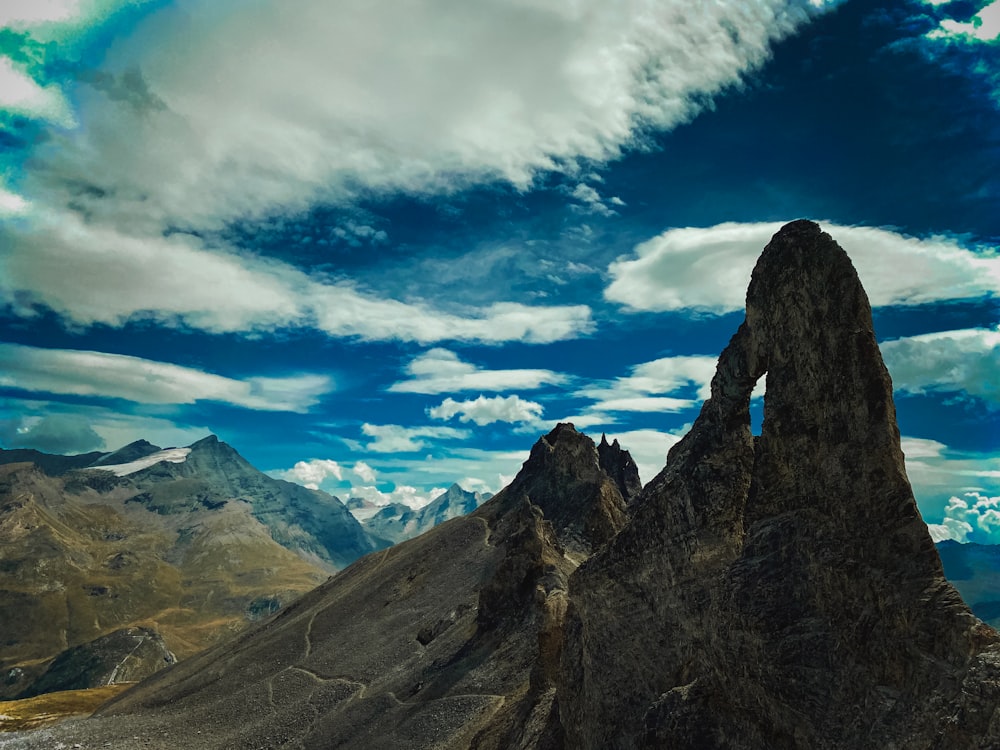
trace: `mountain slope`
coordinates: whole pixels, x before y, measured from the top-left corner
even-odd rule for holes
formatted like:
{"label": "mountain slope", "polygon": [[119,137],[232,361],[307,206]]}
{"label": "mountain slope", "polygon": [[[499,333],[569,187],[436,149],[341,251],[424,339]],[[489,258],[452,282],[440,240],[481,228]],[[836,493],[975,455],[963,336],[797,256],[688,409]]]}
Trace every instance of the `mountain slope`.
{"label": "mountain slope", "polygon": [[[507,748],[559,741],[555,688],[568,576],[576,566],[575,557],[564,554],[564,540],[593,547],[598,542],[572,520],[562,524],[545,521],[540,505],[568,508],[576,503],[583,518],[595,515],[593,504],[626,505],[613,479],[601,469],[595,444],[568,425],[560,425],[535,446],[544,461],[527,462],[513,485],[472,513],[443,523],[419,537],[364,558],[271,619],[240,636],[235,643],[200,654],[147,681],[105,711],[105,716],[77,729],[101,728],[101,741],[124,749],[138,730],[152,747],[166,747],[183,727],[198,726],[201,733],[189,747],[247,748],[284,746],[370,748],[475,747]],[[586,464],[588,477],[563,488],[556,479]],[[516,487],[534,489],[531,499]]]}
{"label": "mountain slope", "polygon": [[[101,466],[50,476],[31,463],[0,465],[0,631],[5,635],[0,648],[0,699],[38,691],[35,683],[58,654],[124,628],[144,626],[163,636],[168,649],[183,658],[229,636],[316,586],[330,574],[376,546],[336,498],[271,478],[254,469],[236,451],[212,437],[185,448],[162,452],[144,440],[97,459]],[[101,646],[105,653],[128,640],[120,639]],[[169,454],[169,459],[145,467],[150,459]],[[51,678],[42,678],[41,686],[58,684]],[[66,465],[42,459],[51,468]]]}

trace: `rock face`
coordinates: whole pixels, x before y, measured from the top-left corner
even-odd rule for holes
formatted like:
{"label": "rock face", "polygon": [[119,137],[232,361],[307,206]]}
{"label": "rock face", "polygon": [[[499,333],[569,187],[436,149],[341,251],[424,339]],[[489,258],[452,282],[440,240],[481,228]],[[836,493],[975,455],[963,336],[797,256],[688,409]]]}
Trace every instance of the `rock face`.
{"label": "rock face", "polygon": [[522,471],[504,491],[508,497],[527,496],[542,512],[546,520],[552,524],[564,546],[582,558],[615,535],[625,522],[627,503],[615,474],[628,474],[627,466],[634,463],[625,450],[614,455],[609,447],[606,461],[611,473],[602,466],[601,455],[590,439],[582,441],[572,424],[560,424],[535,444]]}
{"label": "rock face", "polygon": [[[558,699],[569,748],[663,748],[983,747],[1000,742],[997,633],[976,620],[944,577],[938,555],[917,510],[904,470],[889,378],[876,345],[867,298],[846,254],[814,224],[802,221],[785,226],[772,240],[759,260],[748,291],[746,319],[721,356],[709,398],[689,434],[670,451],[665,469],[642,491],[628,527],[574,574]],[[754,383],[768,374],[762,435],[751,436],[748,406]]]}

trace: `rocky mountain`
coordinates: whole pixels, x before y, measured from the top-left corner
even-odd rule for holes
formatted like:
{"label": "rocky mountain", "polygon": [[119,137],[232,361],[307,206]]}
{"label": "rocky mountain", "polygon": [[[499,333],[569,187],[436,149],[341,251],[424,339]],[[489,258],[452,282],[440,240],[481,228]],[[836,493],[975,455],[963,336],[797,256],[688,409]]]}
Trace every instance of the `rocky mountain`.
{"label": "rocky mountain", "polygon": [[470,513],[491,497],[489,493],[484,493],[466,491],[457,484],[453,484],[450,488],[422,508],[416,509],[395,502],[384,506],[371,505],[360,499],[351,499],[346,504],[372,538],[394,544],[419,535],[447,520]]}
{"label": "rocky mountain", "polygon": [[[7,463],[0,471],[0,699],[33,694],[61,682],[45,670],[93,641],[106,661],[115,659],[115,646],[128,650],[117,661],[134,651],[127,637],[100,641],[124,629],[144,627],[165,641],[165,649],[184,658],[234,633],[315,587],[331,573],[377,547],[343,506],[331,496],[270,478],[255,469],[230,447],[211,436],[186,448],[165,451],[141,441],[114,453],[86,457],[99,468],[66,469],[68,462],[41,458],[48,474],[35,463]],[[118,669],[117,679],[137,672]],[[152,663],[162,667],[167,662],[153,655]]]}
{"label": "rocky mountain", "polygon": [[[515,482],[474,512],[360,561],[240,637],[159,672],[108,704],[94,719],[7,739],[10,749],[78,743],[113,748],[173,748],[181,736],[189,748],[444,748],[557,750],[561,748],[778,748],[992,748],[1000,746],[1000,635],[973,615],[943,575],[941,560],[916,507],[905,473],[889,379],[876,343],[868,301],[848,257],[815,223],[801,221],[785,226],[764,249],[748,289],[746,319],[722,353],[708,399],[689,434],[672,448],[663,471],[629,500],[628,454],[602,448],[566,424],[538,440]],[[749,404],[754,383],[768,373],[761,435],[751,434]]]}
{"label": "rocky mountain", "polygon": [[946,577],[953,583],[975,615],[993,627],[1000,629],[1000,546],[969,543],[961,544],[952,540],[946,540],[937,544]]}

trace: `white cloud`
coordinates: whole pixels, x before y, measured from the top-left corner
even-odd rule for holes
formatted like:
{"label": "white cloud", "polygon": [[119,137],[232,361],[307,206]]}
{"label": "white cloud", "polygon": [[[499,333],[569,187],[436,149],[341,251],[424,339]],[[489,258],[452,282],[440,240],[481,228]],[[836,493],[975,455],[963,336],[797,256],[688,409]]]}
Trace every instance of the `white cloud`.
{"label": "white cloud", "polygon": [[430,343],[447,340],[496,343],[510,341],[545,343],[576,337],[593,329],[591,310],[583,305],[554,307],[534,306],[506,302],[496,303],[486,308],[466,310],[463,315],[445,313],[421,304],[409,304],[389,299],[379,299],[361,294],[347,286],[314,286],[314,299],[312,305],[316,312],[318,327],[329,334],[339,336],[355,336],[371,340],[397,340]]}
{"label": "white cloud", "polygon": [[289,470],[270,472],[273,476],[303,485],[309,489],[318,490],[325,481],[332,477],[338,480],[343,480],[343,472],[338,462],[328,459],[311,459],[307,461],[299,461]]}
{"label": "white cloud", "polygon": [[915,336],[881,343],[880,347],[896,390],[919,394],[929,391],[964,392],[982,399],[993,406],[1000,408],[1000,330],[978,329],[964,329]]}
{"label": "white cloud", "polygon": [[[181,425],[161,417],[123,413],[119,408],[114,410],[99,406],[60,403],[38,400],[18,399],[14,400],[0,400],[0,415],[8,414],[12,417],[0,419],[0,441],[7,447],[33,447],[41,450],[54,449],[55,441],[63,443],[59,452],[81,452],[93,449],[114,450],[140,439],[145,439],[156,445],[164,447],[187,446],[212,433],[206,426]],[[45,446],[37,442],[30,442],[32,435],[44,423],[41,434],[45,439]],[[95,442],[89,432],[97,433],[101,440]]]}
{"label": "white cloud", "polygon": [[1000,497],[989,497],[977,492],[964,493],[964,498],[951,497],[945,510],[941,524],[928,524],[928,528],[935,542],[950,539],[963,543],[970,542],[985,544],[1000,544]]}
{"label": "white cloud", "polygon": [[308,374],[280,378],[260,377],[238,380],[186,367],[129,356],[92,351],[48,349],[0,343],[0,386],[57,394],[119,398],[145,404],[190,404],[200,400],[218,401],[257,410],[304,412],[317,403],[320,396],[333,390],[334,384],[328,376]]}
{"label": "white cloud", "polygon": [[[714,314],[742,310],[753,265],[767,243],[784,222],[746,224],[726,223],[706,228],[682,228],[670,230],[637,246],[633,257],[619,259],[608,267],[612,280],[604,293],[607,300],[622,304],[628,310],[666,311],[687,309]],[[942,300],[978,298],[987,295],[1000,295],[1000,258],[993,249],[974,252],[947,238],[914,239],[881,228],[851,227],[822,223],[823,228],[849,253],[873,306],[914,305]]]}
{"label": "white cloud", "polygon": [[[674,412],[694,407],[710,395],[710,382],[715,373],[717,358],[710,356],[691,355],[667,357],[634,366],[630,375],[580,389],[575,395],[596,401],[588,409],[595,412],[620,411],[655,412]],[[697,389],[693,397],[680,397],[679,393],[692,387]]]}
{"label": "white cloud", "polygon": [[352,497],[362,498],[376,506],[386,506],[390,504],[401,504],[415,510],[425,506],[442,494],[446,489],[436,487],[424,491],[409,485],[397,485],[391,491],[385,492],[375,486],[363,485],[361,486],[353,486],[350,491]]}
{"label": "white cloud", "polygon": [[0,183],[0,217],[7,216],[15,216],[23,214],[28,210],[29,206],[28,202],[20,195],[5,189]]}
{"label": "white cloud", "polygon": [[429,440],[436,440],[440,439],[449,440],[464,439],[470,436],[468,431],[445,427],[428,426],[424,427],[405,427],[397,425],[377,425],[366,423],[362,425],[362,433],[374,439],[365,446],[366,450],[378,453],[396,453],[417,452],[423,450],[427,445]]}
{"label": "white cloud", "polygon": [[901,443],[906,460],[906,471],[923,517],[932,524],[943,518],[958,518],[953,514],[948,517],[947,508],[951,498],[972,493],[992,496],[1000,494],[1000,455],[958,450],[932,439],[903,437]]}
{"label": "white cloud", "polygon": [[134,232],[102,227],[82,220],[76,213],[65,212],[40,216],[29,226],[11,227],[6,234],[7,256],[0,255],[0,295],[29,315],[34,304],[42,303],[79,325],[102,323],[117,327],[131,320],[150,319],[167,325],[195,327],[210,332],[235,332],[313,326],[333,336],[429,343],[442,340],[517,341],[544,343],[579,335],[593,328],[589,308],[583,305],[551,307],[498,303],[486,308],[447,313],[421,303],[405,303],[361,291],[349,283],[318,280],[289,265],[203,245],[202,241],[188,234],[146,236],[148,228],[134,227]]}
{"label": "white cloud", "polygon": [[501,392],[513,390],[528,390],[540,388],[547,385],[558,385],[566,381],[566,376],[549,370],[529,369],[505,370],[485,370],[463,361],[454,352],[441,348],[434,348],[413,359],[406,369],[411,378],[393,384],[388,391],[425,394],[436,394],[452,392],[473,391]]}
{"label": "white cloud", "polygon": [[498,396],[487,398],[481,395],[474,400],[456,401],[448,397],[439,405],[428,409],[429,416],[436,419],[447,420],[457,416],[460,422],[472,422],[481,426],[497,422],[529,422],[533,423],[540,419],[543,409],[542,404],[524,400],[515,395],[507,397]]}
{"label": "white cloud", "polygon": [[[475,180],[502,178],[525,188],[539,171],[560,168],[577,160],[613,159],[645,128],[670,128],[692,117],[708,98],[767,60],[771,42],[793,31],[816,12],[811,3],[766,0],[750,5],[693,6],[679,0],[634,0],[612,5],[591,0],[570,4],[541,0],[485,0],[461,9],[433,0],[345,4],[308,0],[233,6],[198,0],[158,11],[130,38],[120,40],[106,52],[109,69],[139,65],[151,88],[168,106],[161,112],[132,112],[115,108],[99,94],[79,97],[88,127],[56,144],[50,159],[59,174],[114,186],[121,196],[144,196],[172,222],[205,227],[230,217],[260,214],[276,206],[295,208],[316,197],[337,198],[354,189],[448,190]],[[289,80],[310,96],[291,96]]]}
{"label": "white cloud", "polygon": [[618,213],[607,204],[618,206],[623,206],[626,204],[620,198],[613,196],[605,201],[597,190],[591,186],[584,183],[578,183],[569,194],[590,212],[605,216],[611,216]]}
{"label": "white cloud", "polygon": [[370,484],[376,482],[376,471],[369,465],[362,461],[357,461],[352,468],[352,472],[363,481]]}
{"label": "white cloud", "polygon": [[8,110],[29,117],[46,119],[64,127],[73,127],[76,123],[68,104],[60,89],[55,86],[42,86],[21,70],[17,69],[11,59],[0,55],[0,108]]}
{"label": "white cloud", "polygon": [[[995,0],[985,6],[967,22],[960,22],[950,19],[943,19],[937,28],[925,35],[930,39],[949,40],[968,42],[990,42],[1000,38],[1000,0]],[[931,4],[940,4],[945,0],[939,0]]]}

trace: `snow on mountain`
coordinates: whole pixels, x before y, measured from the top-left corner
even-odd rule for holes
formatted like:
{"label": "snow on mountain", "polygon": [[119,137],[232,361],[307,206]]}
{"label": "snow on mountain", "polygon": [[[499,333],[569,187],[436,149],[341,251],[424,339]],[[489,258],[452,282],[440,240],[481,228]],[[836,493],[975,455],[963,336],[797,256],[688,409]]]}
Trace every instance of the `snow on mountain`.
{"label": "snow on mountain", "polygon": [[191,451],[190,447],[172,448],[159,451],[137,460],[126,463],[93,467],[96,469],[113,472],[117,477],[125,476],[139,471],[161,462],[184,463]]}

